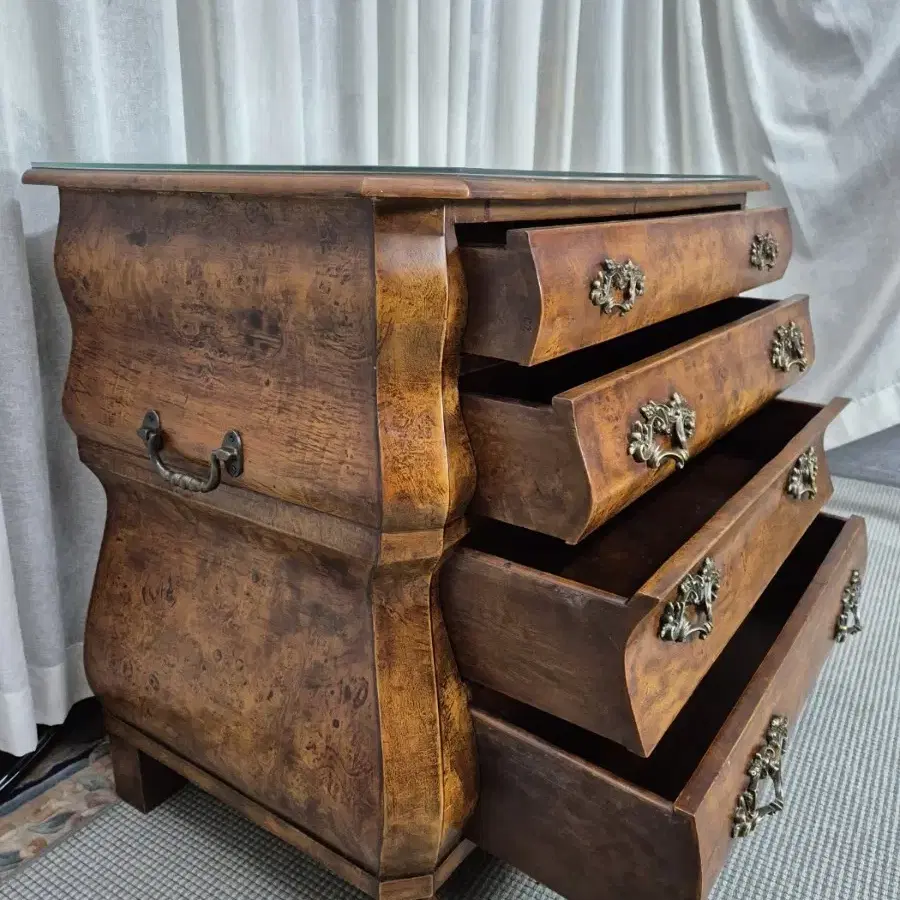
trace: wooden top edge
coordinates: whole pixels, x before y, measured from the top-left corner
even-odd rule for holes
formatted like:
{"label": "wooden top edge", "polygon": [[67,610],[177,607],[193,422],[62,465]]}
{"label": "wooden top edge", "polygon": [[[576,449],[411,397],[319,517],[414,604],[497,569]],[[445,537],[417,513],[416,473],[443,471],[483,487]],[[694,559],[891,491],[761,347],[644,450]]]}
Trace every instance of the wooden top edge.
{"label": "wooden top edge", "polygon": [[491,199],[514,200],[569,200],[698,197],[768,190],[769,185],[760,179],[739,177],[713,181],[688,178],[659,182],[641,179],[608,181],[592,179],[490,175],[422,174],[367,174],[347,172],[251,171],[172,169],[117,169],[40,167],[29,169],[22,177],[23,183],[79,190],[119,190],[161,192],[190,192],[265,195],[297,195],[359,197],[374,199],[410,199],[458,201]]}

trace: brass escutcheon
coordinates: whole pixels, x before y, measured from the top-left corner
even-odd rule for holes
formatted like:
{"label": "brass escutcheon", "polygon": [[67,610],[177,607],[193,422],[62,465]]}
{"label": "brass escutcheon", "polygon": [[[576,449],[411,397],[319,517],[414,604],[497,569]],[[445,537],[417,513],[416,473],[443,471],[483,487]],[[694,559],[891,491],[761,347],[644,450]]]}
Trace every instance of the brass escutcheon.
{"label": "brass escutcheon", "polygon": [[[761,745],[753,757],[747,770],[748,785],[738,798],[733,815],[731,834],[733,838],[746,837],[755,830],[762,818],[775,814],[783,809],[785,801],[782,780],[782,764],[786,749],[788,726],[786,716],[774,715],[771,720],[766,735],[765,743]],[[766,804],[760,805],[760,786],[766,779],[771,780],[774,790],[774,799]]]}
{"label": "brass escutcheon", "polygon": [[[628,452],[636,462],[645,463],[648,468],[656,469],[667,459],[672,459],[678,468],[682,468],[689,457],[688,441],[694,434],[697,415],[677,391],[664,403],[650,401],[640,408],[641,418],[632,424],[628,437]],[[667,436],[671,438],[671,448],[666,449],[656,442],[656,436]]]}
{"label": "brass escutcheon", "polygon": [[[696,573],[690,573],[679,583],[677,597],[666,604],[660,621],[659,636],[663,641],[686,642],[696,636],[704,640],[713,630],[713,603],[717,600],[720,581],[720,572],[712,558],[706,557]],[[693,608],[698,615],[693,622],[688,615],[688,608]]]}
{"label": "brass escutcheon", "polygon": [[[608,314],[618,311],[619,315],[624,315],[633,308],[636,298],[645,292],[645,275],[642,269],[629,258],[623,264],[611,259],[606,259],[596,277],[591,283],[590,298],[592,303]],[[621,302],[615,302],[613,298],[614,291],[620,292],[622,296]]]}

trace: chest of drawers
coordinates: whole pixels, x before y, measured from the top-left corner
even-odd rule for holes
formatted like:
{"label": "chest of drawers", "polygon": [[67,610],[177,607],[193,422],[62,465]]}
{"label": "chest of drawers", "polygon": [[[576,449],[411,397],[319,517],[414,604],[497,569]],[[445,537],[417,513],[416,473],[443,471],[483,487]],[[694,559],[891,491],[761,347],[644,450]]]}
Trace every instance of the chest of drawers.
{"label": "chest of drawers", "polygon": [[[856,605],[865,555],[864,526],[819,513],[831,490],[821,437],[842,403],[818,407],[774,399],[814,362],[807,298],[778,302],[731,296],[781,277],[791,252],[786,211],[745,209],[746,193],[766,187],[753,179],[628,178],[413,170],[219,170],[44,167],[24,179],[61,190],[56,272],[73,322],[73,348],[63,405],[82,455],[107,490],[108,520],[87,623],[85,669],[107,712],[118,792],[137,807],[149,810],[188,778],[374,896],[404,900],[430,897],[477,842],[569,896],[696,896],[709,889],[733,835],[747,835],[781,803],[784,739],[830,643],[859,629]],[[764,807],[759,787],[767,777],[777,782],[777,799]]]}

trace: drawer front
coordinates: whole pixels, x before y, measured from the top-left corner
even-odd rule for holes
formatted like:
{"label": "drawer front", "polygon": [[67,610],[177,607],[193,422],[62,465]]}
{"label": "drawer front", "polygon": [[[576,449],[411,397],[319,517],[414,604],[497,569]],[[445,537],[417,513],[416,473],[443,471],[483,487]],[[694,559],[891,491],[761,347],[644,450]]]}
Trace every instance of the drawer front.
{"label": "drawer front", "polygon": [[[768,584],[832,495],[833,489],[824,448],[824,429],[846,403],[840,400],[826,407],[793,441],[691,539],[639,590],[638,596],[656,604],[651,611],[632,632],[624,655],[627,692],[642,746],[651,751],[693,693],[694,689],[727,645]],[[693,589],[695,601],[713,584],[716,593],[709,617],[700,607],[678,602]],[[815,475],[809,474],[807,460],[815,460]],[[801,488],[796,487],[798,477],[804,479]]]}
{"label": "drawer front", "polygon": [[[766,737],[773,715],[785,716],[791,729],[829,649],[833,647],[842,594],[855,571],[862,574],[865,558],[865,528],[857,517],[845,523],[821,515],[809,535],[821,564],[810,574],[802,564],[785,573],[786,583],[802,577],[805,583],[790,587],[792,610],[772,642],[754,651],[755,634],[745,632],[737,665],[717,667],[699,689],[688,716],[676,723],[677,733],[648,760],[638,761],[572,730],[505,704],[511,719],[495,708],[474,710],[481,774],[481,799],[467,831],[476,843],[572,900],[632,897],[653,900],[661,896],[694,900],[707,895],[730,847],[739,797],[748,788],[748,765]],[[741,669],[748,680],[733,689],[739,697],[729,711],[706,715],[719,692],[729,693],[729,680]],[[790,735],[783,768],[783,786],[790,793]],[[759,829],[783,826],[776,815],[759,819]],[[680,783],[685,761],[694,766]],[[532,732],[526,724],[530,721],[540,733]]]}
{"label": "drawer front", "polygon": [[[696,824],[703,877],[703,896],[710,890],[727,857],[734,835],[736,805],[742,793],[751,786],[747,768],[765,741],[774,716],[787,719],[787,749],[783,766],[783,789],[789,803],[793,778],[790,749],[803,737],[795,734],[795,727],[807,697],[829,652],[835,645],[842,611],[863,599],[867,550],[865,523],[860,517],[848,519],[803,597],[697,770],[675,805],[693,818]],[[759,829],[785,827],[776,817],[760,819]],[[852,644],[838,642],[836,652],[852,652]],[[841,522],[829,516],[820,516],[815,525],[827,519],[833,527]],[[736,839],[753,840],[756,835],[752,831]],[[856,620],[850,615],[850,625]]]}
{"label": "drawer front", "polygon": [[[472,508],[478,513],[576,543],[679,466],[691,464],[691,458],[797,380],[815,358],[807,297],[798,296],[771,305],[657,355],[556,395],[549,405],[526,404],[502,397],[463,393],[463,408],[479,475]],[[803,334],[805,365],[790,365],[790,347],[780,355],[784,335]]]}
{"label": "drawer front", "polygon": [[[449,559],[442,572],[441,595],[445,618],[462,676],[619,743],[643,757],[650,754],[833,491],[823,447],[824,430],[846,403],[836,401],[816,413],[776,454],[655,572],[631,599],[615,597],[575,581],[576,570],[563,579],[473,548],[462,548]],[[616,533],[604,533],[598,549],[585,549],[623,560],[636,555],[655,538],[645,530],[651,518],[660,529],[702,486],[702,478],[684,479],[635,524],[625,522]],[[711,576],[715,581],[715,597],[709,616],[698,606],[679,603],[682,591],[708,584]],[[810,449],[817,459],[817,473],[804,484],[806,491],[792,490],[801,458],[809,458]],[[722,468],[698,460],[698,475],[714,479]],[[732,435],[735,439],[752,430],[752,419]],[[707,579],[701,575],[707,558],[712,562]]]}
{"label": "drawer front", "polygon": [[469,298],[468,324],[463,346],[467,352],[532,365],[596,343],[781,278],[792,251],[790,226],[786,209],[757,209],[639,220],[603,222],[510,230],[505,247],[461,247]]}

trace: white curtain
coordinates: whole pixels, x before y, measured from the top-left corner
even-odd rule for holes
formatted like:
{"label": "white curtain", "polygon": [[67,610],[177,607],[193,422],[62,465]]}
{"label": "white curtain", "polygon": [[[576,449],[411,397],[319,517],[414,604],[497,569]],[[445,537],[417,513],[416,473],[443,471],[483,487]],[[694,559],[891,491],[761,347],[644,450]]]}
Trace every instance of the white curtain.
{"label": "white curtain", "polygon": [[52,270],[56,192],[18,184],[31,160],[200,163],[387,164],[572,169],[606,171],[758,174],[772,182],[773,192],[755,202],[789,205],[794,229],[794,262],[771,296],[811,293],[818,361],[794,394],[819,401],[841,393],[855,400],[829,434],[836,444],[900,423],[900,253],[900,4],[860,0],[343,0],[0,0],[0,553],[0,748],[20,755],[34,747],[36,722],[59,723],[72,702],[89,693],[80,663],[83,622],[105,515],[104,493],[78,461],[74,438],[61,417],[60,400],[71,336]]}

